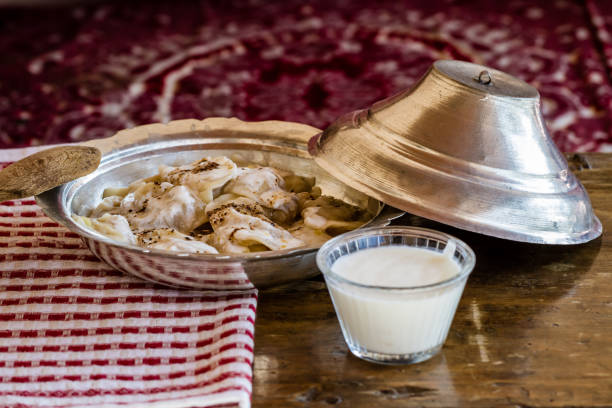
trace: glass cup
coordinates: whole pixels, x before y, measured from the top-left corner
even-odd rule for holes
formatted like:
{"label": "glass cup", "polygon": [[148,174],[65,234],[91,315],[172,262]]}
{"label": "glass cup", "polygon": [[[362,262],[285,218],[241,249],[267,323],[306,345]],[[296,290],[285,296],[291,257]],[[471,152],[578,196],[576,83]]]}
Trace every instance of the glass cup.
{"label": "glass cup", "polygon": [[[317,265],[323,274],[346,342],[351,352],[356,356],[369,361],[386,364],[410,364],[427,360],[439,352],[446,338],[467,279],[475,264],[475,256],[472,250],[462,241],[450,235],[429,229],[400,226],[354,230],[331,239],[322,246],[317,255]],[[445,280],[421,286],[397,287],[365,285],[351,281],[332,271],[333,264],[341,257],[366,249],[392,245],[407,246],[446,254],[459,266],[459,273]],[[409,263],[404,269],[408,275],[411,271]]]}

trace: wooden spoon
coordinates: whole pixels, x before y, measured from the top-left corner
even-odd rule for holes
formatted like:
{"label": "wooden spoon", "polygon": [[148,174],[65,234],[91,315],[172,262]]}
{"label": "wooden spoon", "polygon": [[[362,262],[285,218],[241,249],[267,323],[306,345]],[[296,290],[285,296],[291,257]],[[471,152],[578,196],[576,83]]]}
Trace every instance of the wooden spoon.
{"label": "wooden spoon", "polygon": [[61,146],[38,152],[14,163],[0,171],[0,202],[8,200],[23,198],[39,194],[50,189],[88,174],[97,169],[101,158],[101,153],[96,147],[76,146]]}

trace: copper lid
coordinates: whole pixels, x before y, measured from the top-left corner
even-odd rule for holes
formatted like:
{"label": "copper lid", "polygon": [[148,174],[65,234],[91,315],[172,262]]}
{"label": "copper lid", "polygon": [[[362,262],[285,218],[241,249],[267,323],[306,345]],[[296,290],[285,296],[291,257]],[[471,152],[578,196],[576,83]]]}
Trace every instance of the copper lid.
{"label": "copper lid", "polygon": [[569,169],[567,162],[550,138],[540,111],[540,98],[536,89],[523,81],[498,70],[467,62],[442,60],[435,62],[421,80],[411,89],[374,104],[371,108],[344,115],[327,129],[310,140],[309,149],[317,164],[345,183],[386,203],[417,215],[464,229],[511,240],[548,244],[573,244],[585,242],[598,237],[602,231],[601,223],[594,214],[586,191]]}

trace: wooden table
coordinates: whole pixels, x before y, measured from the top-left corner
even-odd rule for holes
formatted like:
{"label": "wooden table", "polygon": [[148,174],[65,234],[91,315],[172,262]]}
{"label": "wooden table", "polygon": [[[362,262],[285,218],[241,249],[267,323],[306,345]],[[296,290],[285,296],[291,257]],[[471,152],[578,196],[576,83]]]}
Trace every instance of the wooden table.
{"label": "wooden table", "polygon": [[413,366],[385,366],[368,363],[353,356],[346,347],[325,284],[320,278],[260,292],[256,328],[253,397],[253,407],[347,406],[356,407],[468,406],[473,407],[591,407],[612,406],[612,155],[586,154],[570,157],[570,163],[590,194],[593,206],[604,227],[604,236],[589,243],[577,246],[545,246],[516,243],[465,232],[411,216],[402,217],[398,224],[415,224],[447,231],[466,241],[477,254],[477,266],[469,279],[442,353],[428,361]]}

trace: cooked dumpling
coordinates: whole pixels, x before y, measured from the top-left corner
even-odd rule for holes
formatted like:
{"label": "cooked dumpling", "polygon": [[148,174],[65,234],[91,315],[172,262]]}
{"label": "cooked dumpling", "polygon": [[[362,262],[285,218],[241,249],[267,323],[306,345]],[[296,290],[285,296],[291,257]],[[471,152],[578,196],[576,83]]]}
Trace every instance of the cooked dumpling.
{"label": "cooked dumpling", "polygon": [[160,175],[162,179],[175,185],[183,185],[190,189],[199,196],[201,200],[207,203],[213,200],[215,191],[223,186],[235,176],[237,172],[237,167],[235,163],[226,157],[207,158],[201,160],[184,166],[176,167],[160,166]]}
{"label": "cooked dumpling", "polygon": [[326,231],[332,229],[335,231],[347,231],[358,228],[360,226],[365,222],[361,221],[344,221],[331,218],[326,213],[326,208],[322,207],[309,207],[302,211],[302,215],[304,219],[304,224],[309,227],[317,230]]}
{"label": "cooked dumpling", "polygon": [[[121,198],[125,197],[126,194],[130,191],[128,187],[109,187],[104,190],[103,194],[103,198],[106,198],[112,196],[117,196]],[[139,180],[138,183],[144,182],[143,180]]]}
{"label": "cooked dumpling", "polygon": [[141,211],[149,200],[161,195],[173,187],[171,183],[155,181],[155,182],[150,181],[148,182],[137,182],[130,185],[128,189],[128,192],[121,201],[121,210],[123,214]]}
{"label": "cooked dumpling", "polygon": [[240,168],[238,176],[224,187],[224,192],[238,195],[252,199],[267,209],[266,215],[275,222],[284,224],[288,223],[294,219],[298,212],[299,204],[296,194],[284,190],[284,180],[281,176],[275,169],[268,167],[256,167],[254,168]]}
{"label": "cooked dumpling", "polygon": [[283,175],[285,190],[295,193],[310,192],[314,186],[315,182],[315,177],[306,177],[290,174]]}
{"label": "cooked dumpling", "polygon": [[267,209],[266,214],[269,218],[275,222],[283,224],[287,224],[294,220],[298,212],[299,206],[299,202],[296,194],[284,191],[285,190],[280,190],[276,191],[269,191],[262,193],[258,202]]}
{"label": "cooked dumpling", "polygon": [[305,226],[318,230],[327,231],[331,229],[336,232],[352,230],[362,225],[366,220],[366,212],[360,208],[346,203],[344,201],[328,196],[321,196],[313,200],[307,200],[304,204],[304,208],[301,213]]}
{"label": "cooked dumpling", "polygon": [[277,191],[282,189],[284,182],[281,176],[273,169],[269,167],[257,167],[253,168],[240,168],[236,177],[223,188],[223,193],[231,193],[246,197],[258,202],[262,193],[269,191]]}
{"label": "cooked dumpling", "polygon": [[208,215],[212,213],[214,210],[231,201],[238,199],[240,196],[234,194],[228,193],[230,194],[223,194],[217,197],[212,201],[207,204],[205,208],[206,220],[208,220]]}
{"label": "cooked dumpling", "polygon": [[191,236],[183,234],[173,229],[163,228],[159,229],[149,230],[138,234],[137,241],[139,245],[148,248],[191,253],[198,253],[217,254],[218,252],[215,248],[202,241],[198,240]]}
{"label": "cooked dumpling", "polygon": [[98,218],[93,218],[75,215],[72,216],[75,221],[108,237],[119,242],[134,244],[136,243],[136,239],[126,219],[122,215],[111,214],[107,213]]}
{"label": "cooked dumpling", "polygon": [[309,203],[318,198],[322,195],[321,190],[319,187],[313,187],[310,192],[303,192],[296,194],[300,211],[306,206],[306,203]]}
{"label": "cooked dumpling", "polygon": [[156,197],[146,200],[143,207],[138,212],[131,212],[126,216],[132,228],[137,231],[142,231],[163,228],[168,228],[175,229],[184,233],[187,233],[197,227],[205,221],[205,203],[189,189],[184,186],[175,186],[164,193]]}
{"label": "cooked dumpling", "polygon": [[262,209],[255,201],[245,198],[241,198],[231,201],[219,207],[209,214],[209,221],[214,231],[210,238],[210,243],[216,247],[222,252],[244,253],[249,252],[251,247],[257,247],[262,245],[271,250],[277,250],[297,247],[305,245],[302,241],[293,237],[289,232],[277,226],[265,217]]}
{"label": "cooked dumpling", "polygon": [[110,189],[105,190],[105,198],[100,203],[88,216],[96,218],[106,213],[127,215],[129,213],[140,211],[151,198],[157,197],[174,186],[170,183],[155,181],[138,181],[123,189],[111,189],[115,191],[124,190],[123,196],[119,195],[106,195]]}
{"label": "cooked dumpling", "polygon": [[108,196],[101,201],[98,205],[89,215],[90,217],[95,218],[101,217],[103,215],[108,213],[111,214],[120,214],[122,211],[121,207],[122,197],[118,196]]}
{"label": "cooked dumpling", "polygon": [[289,231],[293,237],[299,239],[309,246],[312,247],[320,246],[331,238],[333,238],[321,229],[314,229],[304,225],[303,221],[299,221],[299,222],[293,225],[289,229]]}

